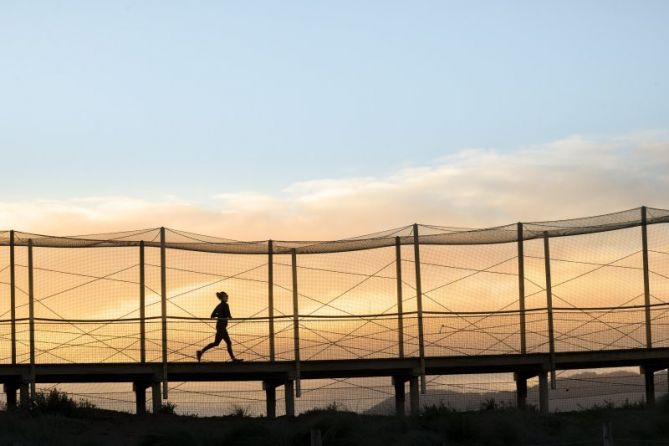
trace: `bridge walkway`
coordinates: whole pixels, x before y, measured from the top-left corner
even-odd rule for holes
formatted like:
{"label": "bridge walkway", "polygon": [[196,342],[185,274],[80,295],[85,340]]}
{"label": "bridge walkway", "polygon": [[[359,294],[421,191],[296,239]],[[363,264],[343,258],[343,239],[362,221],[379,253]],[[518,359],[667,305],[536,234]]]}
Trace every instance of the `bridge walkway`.
{"label": "bridge walkway", "polygon": [[[653,405],[655,393],[653,375],[658,370],[669,369],[669,348],[647,349],[635,349],[554,353],[554,363],[548,353],[431,357],[425,358],[425,374],[432,375],[515,373],[518,408],[526,405],[528,378],[539,377],[540,412],[549,412],[549,371],[561,370],[637,366],[645,377],[646,402]],[[135,390],[137,414],[145,413],[146,389],[152,387],[152,408],[155,413],[161,406],[160,384],[163,376],[163,363],[65,363],[60,364],[35,364],[34,369],[28,364],[0,365],[0,380],[4,385],[8,408],[16,407],[18,390],[23,404],[29,403],[30,383],[132,382]],[[295,415],[295,381],[298,377],[294,361],[263,362],[174,362],[168,364],[167,373],[169,381],[190,382],[261,381],[266,394],[268,418],[276,415],[276,388],[283,385],[285,390],[286,415]],[[404,415],[405,385],[408,381],[411,413],[417,415],[420,405],[418,378],[420,371],[420,358],[390,358],[382,359],[326,360],[300,362],[299,379],[353,378],[360,377],[390,377],[394,386],[397,415]]]}

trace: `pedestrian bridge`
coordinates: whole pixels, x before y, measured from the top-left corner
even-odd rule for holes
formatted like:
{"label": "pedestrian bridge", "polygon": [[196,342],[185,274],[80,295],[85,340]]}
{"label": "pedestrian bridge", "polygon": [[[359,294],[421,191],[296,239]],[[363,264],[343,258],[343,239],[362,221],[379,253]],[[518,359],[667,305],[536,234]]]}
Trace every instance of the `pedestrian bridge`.
{"label": "pedestrian bridge", "polygon": [[[268,416],[275,414],[277,386],[286,386],[286,413],[292,415],[303,379],[384,376],[393,380],[398,410],[403,410],[405,383],[409,384],[411,407],[415,411],[429,375],[492,373],[515,373],[519,406],[525,403],[528,378],[539,377],[541,410],[548,410],[549,385],[558,370],[631,366],[640,366],[646,378],[646,400],[653,402],[653,373],[669,367],[669,211],[644,207],[607,215],[552,222],[519,223],[493,228],[470,230],[417,224],[360,237],[334,241],[279,241],[241,242],[162,228],[97,235],[58,237],[11,231],[0,232],[0,378],[6,387],[8,406],[16,404],[17,390],[25,404],[34,396],[35,383],[134,382],[138,412],[143,412],[147,388],[152,387],[154,411],[169,397],[168,381],[262,381],[266,392]],[[195,361],[195,351],[214,339],[216,321],[209,319],[217,291],[226,290],[233,318],[228,328],[236,355],[245,362],[228,363],[225,348],[210,350],[200,364]]]}

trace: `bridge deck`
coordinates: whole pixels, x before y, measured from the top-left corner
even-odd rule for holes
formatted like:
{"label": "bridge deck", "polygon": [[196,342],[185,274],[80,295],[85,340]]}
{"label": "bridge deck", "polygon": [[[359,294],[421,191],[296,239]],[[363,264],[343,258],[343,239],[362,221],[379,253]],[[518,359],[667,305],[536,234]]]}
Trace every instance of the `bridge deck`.
{"label": "bridge deck", "polygon": [[[169,381],[278,381],[295,377],[295,363],[291,361],[271,362],[184,362],[168,363],[167,369]],[[85,363],[81,364],[36,364],[34,370],[36,383],[123,382],[143,381],[161,379],[163,370],[162,363]],[[550,356],[546,353],[500,355],[431,357],[425,359],[425,373],[431,375],[498,373],[513,372],[531,375],[550,370]],[[317,379],[351,377],[414,376],[419,373],[419,358],[393,359],[324,360],[300,362],[301,379]],[[651,370],[669,369],[669,348],[555,353],[555,368],[559,370],[635,366],[641,366]],[[30,376],[30,366],[26,364],[0,365],[0,383],[26,381]]]}

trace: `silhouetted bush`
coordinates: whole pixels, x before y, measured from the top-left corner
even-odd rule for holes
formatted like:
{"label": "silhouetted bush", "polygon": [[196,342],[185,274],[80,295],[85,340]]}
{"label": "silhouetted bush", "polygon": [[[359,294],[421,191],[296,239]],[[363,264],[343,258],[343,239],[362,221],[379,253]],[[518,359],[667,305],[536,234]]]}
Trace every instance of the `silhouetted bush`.
{"label": "silhouetted bush", "polygon": [[236,405],[234,406],[233,406],[228,416],[243,418],[252,417],[250,410],[248,408]]}
{"label": "silhouetted bush", "polygon": [[176,404],[172,403],[168,401],[168,402],[165,403],[161,405],[160,409],[158,410],[158,414],[169,415],[175,415],[176,413]]}
{"label": "silhouetted bush", "polygon": [[68,416],[77,415],[96,409],[95,405],[88,401],[83,399],[75,400],[66,393],[56,389],[52,389],[46,393],[41,391],[36,393],[34,402],[31,409],[40,413],[49,414],[60,414]]}

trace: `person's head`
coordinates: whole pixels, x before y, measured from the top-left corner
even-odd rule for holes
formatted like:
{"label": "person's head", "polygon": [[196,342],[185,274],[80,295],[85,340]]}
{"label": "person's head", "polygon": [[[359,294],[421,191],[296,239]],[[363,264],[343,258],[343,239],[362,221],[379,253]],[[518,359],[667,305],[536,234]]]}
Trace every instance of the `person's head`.
{"label": "person's head", "polygon": [[227,293],[223,291],[220,291],[216,293],[216,296],[223,302],[227,303],[228,297]]}

